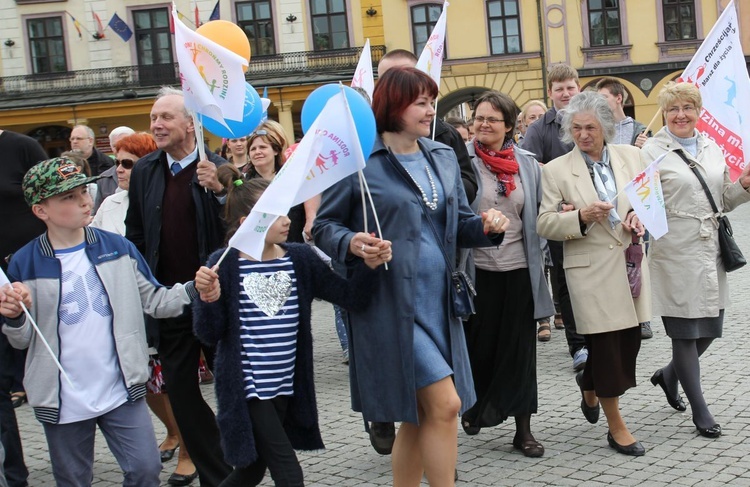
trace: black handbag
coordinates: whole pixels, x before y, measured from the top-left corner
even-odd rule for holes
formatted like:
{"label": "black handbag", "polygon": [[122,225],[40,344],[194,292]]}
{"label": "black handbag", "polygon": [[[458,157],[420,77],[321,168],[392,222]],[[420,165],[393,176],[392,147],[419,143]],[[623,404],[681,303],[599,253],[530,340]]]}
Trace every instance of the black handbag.
{"label": "black handbag", "polygon": [[718,237],[721,256],[726,272],[731,272],[745,266],[747,262],[742,252],[734,239],[731,225],[727,217],[720,213],[709,190],[705,181],[695,166],[695,164],[690,162],[681,150],[676,152],[690,168],[697,178],[702,186],[718,222]]}
{"label": "black handbag", "polygon": [[[434,235],[446,262],[447,268],[450,273],[450,293],[451,315],[457,319],[466,320],[472,315],[476,313],[474,303],[474,298],[476,295],[476,290],[469,277],[464,271],[456,270],[454,265],[449,258],[442,243],[442,239],[438,234],[430,216],[426,209],[425,205],[420,203],[420,207]],[[421,196],[414,182],[400,163],[393,160],[389,149],[389,153],[387,158],[401,176],[407,183],[421,202]]]}

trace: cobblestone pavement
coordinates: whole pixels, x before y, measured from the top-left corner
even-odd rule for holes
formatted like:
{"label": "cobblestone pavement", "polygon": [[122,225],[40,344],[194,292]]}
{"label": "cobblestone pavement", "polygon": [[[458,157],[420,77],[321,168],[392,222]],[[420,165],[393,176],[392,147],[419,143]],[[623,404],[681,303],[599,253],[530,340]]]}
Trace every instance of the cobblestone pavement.
{"label": "cobblestone pavement", "polygon": [[[727,313],[723,338],[715,342],[702,359],[703,383],[707,400],[724,433],[719,439],[712,440],[697,436],[689,411],[680,414],[669,407],[660,389],[652,386],[649,381],[651,374],[670,359],[670,343],[658,318],[653,321],[654,338],[643,342],[638,361],[638,385],[621,399],[622,413],[633,433],[648,448],[645,457],[633,458],[617,454],[606,443],[606,421],[593,425],[586,422],[579,409],[580,395],[575,385],[571,359],[568,355],[563,331],[554,330],[551,342],[538,344],[539,413],[532,417],[532,427],[537,439],[544,444],[547,453],[540,459],[526,458],[512,448],[513,421],[470,437],[459,431],[459,486],[552,485],[597,485],[700,486],[725,485],[750,486],[750,376],[748,369],[750,323],[746,293],[750,285],[749,267],[729,275],[733,304]],[[350,411],[347,369],[341,362],[341,353],[335,333],[331,305],[316,302],[314,309],[315,365],[321,428],[327,449],[320,452],[299,454],[308,486],[354,486],[389,485],[390,457],[377,455],[371,448],[360,416]],[[17,410],[32,487],[53,485],[44,435],[27,404]],[[95,486],[121,486],[121,474],[102,436],[97,435]],[[731,214],[736,237],[746,254],[750,257],[750,204]],[[176,459],[165,465],[162,477],[163,485],[176,464]],[[213,406],[214,400],[212,386],[203,386],[202,391]],[[157,420],[157,437],[163,437],[164,429]],[[268,475],[262,486],[274,485]]]}

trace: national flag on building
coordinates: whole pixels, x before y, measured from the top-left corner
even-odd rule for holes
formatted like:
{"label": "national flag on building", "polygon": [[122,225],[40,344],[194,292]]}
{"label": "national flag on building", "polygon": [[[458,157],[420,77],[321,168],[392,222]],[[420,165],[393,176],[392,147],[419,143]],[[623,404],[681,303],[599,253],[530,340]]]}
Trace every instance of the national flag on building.
{"label": "national flag on building", "polygon": [[678,80],[694,84],[700,90],[703,106],[695,128],[717,143],[724,153],[725,160],[730,168],[730,176],[733,181],[738,178],[746,162],[750,162],[750,82],[740,40],[740,30],[735,3],[731,0],[711,30]]}
{"label": "national flag on building", "polygon": [[210,15],[209,20],[212,21],[216,20],[220,20],[220,0],[217,0],[217,1]]}
{"label": "national flag on building", "polygon": [[446,1],[443,5],[443,9],[439,18],[418,60],[416,67],[426,73],[440,86],[441,72],[445,46],[446,24],[447,8],[450,4]]}
{"label": "national flag on building", "polygon": [[72,20],[79,37],[79,39],[82,39],[82,33],[81,29],[82,27],[80,23],[73,15],[66,11]]}
{"label": "national flag on building", "polygon": [[197,28],[201,26],[202,25],[200,20],[199,9],[197,4],[197,0],[194,3],[194,13],[195,27]]}
{"label": "national flag on building", "polygon": [[222,123],[226,120],[242,121],[243,117],[246,86],[243,67],[248,66],[248,61],[237,54],[209,39],[191,30],[180,20],[175,6],[173,5],[172,16],[175,29],[175,46],[186,107],[198,114],[202,114]]}
{"label": "national flag on building", "polygon": [[123,39],[127,43],[132,36],[134,34],[127,24],[115,13],[109,21],[108,26],[110,28]]}
{"label": "national flag on building", "polygon": [[658,175],[658,164],[663,160],[667,152],[654,160],[645,170],[640,173],[631,181],[624,186],[623,191],[627,196],[637,216],[655,240],[659,238],[668,232],[667,219],[662,189]]}
{"label": "national flag on building", "polygon": [[94,21],[96,29],[96,33],[94,34],[94,38],[98,40],[101,39],[105,38],[104,32],[104,28],[100,18],[97,13],[92,10],[92,14]]}
{"label": "national flag on building", "polygon": [[248,217],[229,241],[229,245],[257,259],[261,258],[267,230],[280,215],[286,215],[291,207],[310,199],[342,179],[365,167],[365,162],[352,115],[342,92],[331,98],[308,130],[289,160],[284,164],[271,184],[265,191]]}
{"label": "national flag on building", "polygon": [[371,54],[370,41],[368,37],[364,46],[357,66],[351,84],[352,87],[358,87],[364,90],[368,95],[371,102],[374,90],[374,75]]}

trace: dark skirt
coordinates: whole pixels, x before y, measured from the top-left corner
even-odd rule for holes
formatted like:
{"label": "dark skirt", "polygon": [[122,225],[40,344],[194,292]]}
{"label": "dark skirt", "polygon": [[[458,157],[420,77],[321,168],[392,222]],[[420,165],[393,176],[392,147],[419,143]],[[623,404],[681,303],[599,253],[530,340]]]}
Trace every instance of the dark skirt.
{"label": "dark skirt", "polygon": [[641,343],[641,333],[639,325],[628,329],[609,332],[584,335],[589,355],[583,372],[582,383],[583,390],[595,390],[597,397],[619,397],[628,389],[636,386],[636,361]]}
{"label": "dark skirt", "polygon": [[528,268],[505,272],[476,270],[476,283],[477,295],[475,299],[476,312],[465,325],[467,344],[477,398],[477,403],[463,415],[473,426],[490,427],[500,424],[509,417],[537,413],[536,340],[536,327],[532,290]]}
{"label": "dark skirt", "polygon": [[722,308],[718,317],[688,318],[667,317],[663,316],[662,319],[666,333],[671,339],[691,339],[693,340],[701,338],[722,338],[724,311]]}

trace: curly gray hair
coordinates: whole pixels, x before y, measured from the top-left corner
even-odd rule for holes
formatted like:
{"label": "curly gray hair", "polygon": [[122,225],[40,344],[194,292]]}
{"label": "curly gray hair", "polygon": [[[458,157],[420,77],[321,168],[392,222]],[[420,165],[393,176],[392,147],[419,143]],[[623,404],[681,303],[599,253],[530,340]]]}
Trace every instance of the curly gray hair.
{"label": "curly gray hair", "polygon": [[561,124],[561,141],[566,144],[574,142],[571,129],[574,117],[580,114],[586,113],[594,115],[602,127],[605,142],[609,143],[615,137],[615,121],[614,116],[604,96],[596,92],[590,91],[584,91],[575,96],[571,99],[569,104],[562,112],[563,116]]}

